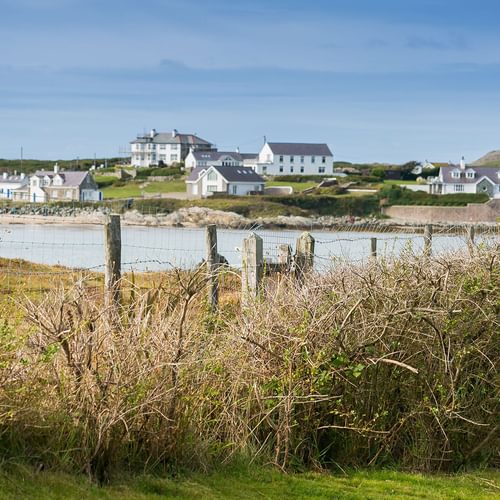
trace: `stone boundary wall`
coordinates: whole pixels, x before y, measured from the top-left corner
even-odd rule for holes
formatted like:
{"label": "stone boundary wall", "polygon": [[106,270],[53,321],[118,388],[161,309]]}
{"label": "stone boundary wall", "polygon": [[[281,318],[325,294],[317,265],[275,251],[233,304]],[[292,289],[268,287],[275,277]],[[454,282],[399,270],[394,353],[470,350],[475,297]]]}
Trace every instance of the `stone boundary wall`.
{"label": "stone boundary wall", "polygon": [[493,222],[500,221],[500,199],[495,199],[483,204],[469,204],[464,207],[413,206],[394,206],[383,208],[382,212],[393,219],[406,222],[425,223],[470,223]]}

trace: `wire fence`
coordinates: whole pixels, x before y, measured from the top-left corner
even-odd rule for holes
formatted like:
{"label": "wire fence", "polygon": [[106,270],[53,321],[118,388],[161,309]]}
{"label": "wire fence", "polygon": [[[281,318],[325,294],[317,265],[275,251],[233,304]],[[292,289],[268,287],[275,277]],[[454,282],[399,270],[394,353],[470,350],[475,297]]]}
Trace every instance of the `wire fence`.
{"label": "wire fence", "polygon": [[[9,292],[15,286],[43,290],[58,279],[93,273],[98,280],[105,267],[103,226],[95,224],[75,225],[53,224],[40,224],[40,219],[29,215],[17,217],[18,224],[0,225],[0,291]],[[334,229],[309,231],[315,240],[314,267],[317,272],[324,272],[341,262],[357,263],[361,264],[373,257],[375,238],[377,258],[390,260],[397,258],[406,252],[421,253],[425,250],[424,227],[386,226],[378,223],[340,225]],[[205,260],[207,254],[204,228],[127,226],[121,225],[122,273],[153,273],[175,269],[193,269]],[[270,230],[254,225],[231,229],[217,229],[218,252],[233,270],[240,270],[242,265],[242,241],[253,232],[263,239],[263,259],[270,263],[277,262],[281,245],[289,245],[293,253],[302,230]],[[432,252],[436,254],[452,251],[469,251],[471,243],[481,245],[499,241],[500,233],[498,225],[476,226],[471,234],[471,225],[437,225],[433,227],[432,242]]]}

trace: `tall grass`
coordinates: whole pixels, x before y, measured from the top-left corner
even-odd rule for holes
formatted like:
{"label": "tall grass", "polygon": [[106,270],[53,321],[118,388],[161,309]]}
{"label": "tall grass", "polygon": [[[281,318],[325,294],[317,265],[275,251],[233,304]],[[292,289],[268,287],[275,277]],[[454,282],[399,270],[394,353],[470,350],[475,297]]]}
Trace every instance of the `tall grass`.
{"label": "tall grass", "polygon": [[187,467],[204,470],[217,463],[240,459],[277,464],[279,468],[300,467],[317,468],[392,464],[422,471],[453,470],[476,464],[498,464],[500,266],[498,262],[500,248],[481,248],[470,257],[458,254],[424,259],[410,254],[395,262],[378,261],[364,266],[337,265],[327,276],[310,275],[302,287],[288,277],[268,278],[260,297],[242,312],[234,293],[224,295],[220,312],[212,315],[205,303],[204,272],[169,273],[147,291],[127,281],[121,310],[104,307],[101,291],[80,281],[72,287],[57,289],[40,301],[24,300],[24,317],[16,323],[4,317],[0,331],[0,452],[4,459],[21,458],[50,467],[81,470],[103,482],[114,468]]}

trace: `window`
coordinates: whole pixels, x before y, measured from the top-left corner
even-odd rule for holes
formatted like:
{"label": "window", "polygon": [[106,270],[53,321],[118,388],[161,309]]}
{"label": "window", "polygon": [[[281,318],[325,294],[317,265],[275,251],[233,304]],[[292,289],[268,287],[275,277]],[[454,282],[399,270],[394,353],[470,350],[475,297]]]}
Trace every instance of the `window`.
{"label": "window", "polygon": [[207,185],[207,191],[210,192],[216,192],[217,190],[217,185]]}
{"label": "window", "polygon": [[179,144],[171,144],[170,147],[171,150],[178,150],[179,146]]}
{"label": "window", "polygon": [[282,173],[283,173],[284,169],[283,165],[280,165],[279,168],[279,172]]}
{"label": "window", "polygon": [[164,154],[160,154],[159,157],[160,161],[166,161],[166,155]]}
{"label": "window", "polygon": [[460,178],[460,172],[457,170],[456,170],[452,172],[452,178]]}
{"label": "window", "polygon": [[260,191],[261,189],[260,185],[255,185],[254,187],[254,191]]}
{"label": "window", "polygon": [[322,162],[323,164],[326,163],[326,156],[323,156],[322,158]]}
{"label": "window", "polygon": [[321,174],[325,173],[325,168],[324,166],[320,166],[319,168],[318,166],[318,172]]}
{"label": "window", "polygon": [[290,166],[290,173],[293,173],[294,171],[294,166]]}
{"label": "window", "polygon": [[54,192],[53,190],[52,197],[54,198],[58,198],[58,194],[59,194],[57,190],[55,190]]}
{"label": "window", "polygon": [[216,181],[217,179],[217,173],[213,171],[208,173],[207,178],[208,181]]}
{"label": "window", "polygon": [[284,160],[284,159],[283,155],[280,155],[279,157],[279,161],[281,164]]}
{"label": "window", "polygon": [[300,162],[303,163],[304,163],[304,159],[305,159],[303,155],[300,157]]}
{"label": "window", "polygon": [[473,171],[469,171],[466,173],[466,177],[469,178],[474,178],[475,176],[475,172]]}
{"label": "window", "polygon": [[66,198],[72,198],[72,192],[71,190],[67,190],[66,193]]}
{"label": "window", "polygon": [[454,191],[457,192],[464,192],[464,185],[462,184],[455,184],[454,187]]}
{"label": "window", "polygon": [[290,156],[290,162],[293,163],[294,161],[294,156]]}
{"label": "window", "polygon": [[166,149],[166,145],[165,144],[161,144],[159,147],[160,150],[164,150]]}
{"label": "window", "polygon": [[171,161],[177,161],[178,159],[178,155],[176,154],[171,154],[170,159],[171,157]]}
{"label": "window", "polygon": [[311,156],[311,163],[315,163],[315,156]]}
{"label": "window", "polygon": [[233,185],[232,188],[232,194],[236,195],[237,193],[237,185]]}
{"label": "window", "polygon": [[262,168],[262,172],[263,174],[267,173],[267,166],[263,166]]}
{"label": "window", "polygon": [[304,173],[304,167],[302,164],[300,167],[300,173]]}

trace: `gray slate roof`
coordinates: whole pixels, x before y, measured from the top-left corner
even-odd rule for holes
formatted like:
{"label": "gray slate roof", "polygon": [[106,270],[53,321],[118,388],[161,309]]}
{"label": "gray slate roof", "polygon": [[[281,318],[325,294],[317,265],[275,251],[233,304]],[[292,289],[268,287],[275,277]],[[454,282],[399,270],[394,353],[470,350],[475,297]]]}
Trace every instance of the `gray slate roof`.
{"label": "gray slate roof", "polygon": [[267,142],[274,154],[282,155],[313,156],[313,155],[320,156],[333,156],[332,153],[327,144],[321,143],[287,143]]}
{"label": "gray slate roof", "polygon": [[7,178],[3,178],[3,174],[0,174],[0,183],[13,183],[17,184],[21,183],[23,184],[28,183],[28,178],[26,175],[23,179],[20,175],[8,175]]}
{"label": "gray slate roof", "polygon": [[193,134],[184,134],[178,133],[174,136],[170,133],[156,133],[153,138],[146,134],[145,136],[139,137],[135,140],[130,142],[131,144],[140,143],[167,144],[201,145],[206,146],[212,146],[212,143],[201,138]]}
{"label": "gray slate roof", "polygon": [[52,171],[36,171],[34,175],[38,177],[42,177],[47,176],[52,179],[54,176],[59,175],[63,178],[63,187],[79,187],[85,179],[89,172],[83,171],[64,171],[57,174]]}
{"label": "gray slate roof", "polygon": [[212,168],[218,171],[223,176],[226,181],[231,182],[265,183],[264,179],[251,168],[249,167],[219,166],[213,166],[211,167],[198,167],[193,169],[187,180],[190,181],[196,181],[202,173]]}
{"label": "gray slate roof", "polygon": [[[495,184],[500,184],[500,179],[498,176],[499,169],[491,167],[480,167],[466,166],[466,170],[460,170],[460,165],[450,165],[441,167],[440,172],[444,183],[476,184],[481,178],[486,177],[490,179]],[[474,178],[467,178],[465,174],[468,171],[474,171],[476,174]],[[452,178],[452,172],[456,170],[460,171],[460,178]]]}
{"label": "gray slate roof", "polygon": [[193,154],[196,160],[201,161],[199,160],[206,161],[219,161],[223,158],[229,156],[238,161],[243,161],[242,155],[237,152],[231,152],[209,151],[194,151]]}

